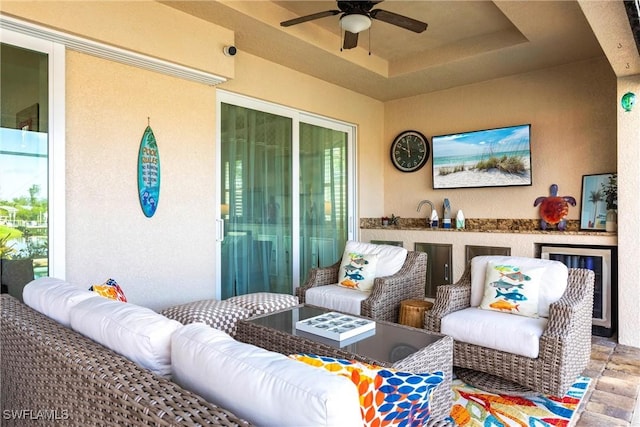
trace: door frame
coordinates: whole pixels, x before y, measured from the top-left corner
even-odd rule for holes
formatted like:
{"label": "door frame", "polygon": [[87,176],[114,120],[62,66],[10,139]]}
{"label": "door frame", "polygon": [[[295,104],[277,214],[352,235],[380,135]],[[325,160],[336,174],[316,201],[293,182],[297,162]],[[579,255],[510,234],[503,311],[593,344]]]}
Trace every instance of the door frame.
{"label": "door frame", "polygon": [[[66,49],[63,44],[31,36],[0,27],[0,39],[2,43],[46,54],[48,55],[48,198],[48,276],[62,279],[66,278],[66,219],[65,196],[65,161],[66,149],[65,128],[66,124],[65,120],[66,96],[65,73]],[[20,25],[25,28],[34,27],[25,22]]]}

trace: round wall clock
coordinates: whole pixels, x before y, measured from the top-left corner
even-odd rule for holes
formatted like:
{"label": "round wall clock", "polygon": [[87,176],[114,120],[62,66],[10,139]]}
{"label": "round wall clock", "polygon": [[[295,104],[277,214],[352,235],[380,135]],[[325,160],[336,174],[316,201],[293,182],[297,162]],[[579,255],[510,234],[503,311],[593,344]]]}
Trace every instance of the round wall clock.
{"label": "round wall clock", "polygon": [[391,145],[390,157],[392,162],[397,169],[403,172],[413,172],[418,170],[426,164],[430,154],[430,148],[427,138],[419,132],[411,130],[401,132],[394,140]]}

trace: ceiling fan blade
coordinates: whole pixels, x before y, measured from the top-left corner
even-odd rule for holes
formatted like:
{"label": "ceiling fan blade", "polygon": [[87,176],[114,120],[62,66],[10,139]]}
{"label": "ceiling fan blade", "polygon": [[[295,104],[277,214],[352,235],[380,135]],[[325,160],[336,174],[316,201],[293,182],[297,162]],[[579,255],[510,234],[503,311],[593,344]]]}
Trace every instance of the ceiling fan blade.
{"label": "ceiling fan blade", "polygon": [[298,24],[317,19],[329,16],[333,16],[342,12],[339,10],[330,10],[326,11],[320,12],[300,17],[285,21],[280,23],[281,26],[286,27]]}
{"label": "ceiling fan blade", "polygon": [[356,47],[358,42],[358,33],[352,33],[348,31],[345,31],[343,47],[343,49],[351,49]]}
{"label": "ceiling fan blade", "polygon": [[423,22],[401,15],[391,12],[380,9],[377,9],[370,12],[371,18],[377,19],[390,24],[395,25],[414,32],[420,33],[426,30],[427,24]]}

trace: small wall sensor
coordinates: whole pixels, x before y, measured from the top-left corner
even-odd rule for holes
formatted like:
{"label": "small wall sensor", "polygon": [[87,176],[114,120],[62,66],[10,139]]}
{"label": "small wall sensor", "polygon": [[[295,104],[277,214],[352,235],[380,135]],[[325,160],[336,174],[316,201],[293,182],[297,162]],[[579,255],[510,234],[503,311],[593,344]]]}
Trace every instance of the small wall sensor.
{"label": "small wall sensor", "polygon": [[223,49],[224,54],[227,56],[235,56],[237,52],[237,48],[235,46],[231,45],[232,46],[225,46]]}

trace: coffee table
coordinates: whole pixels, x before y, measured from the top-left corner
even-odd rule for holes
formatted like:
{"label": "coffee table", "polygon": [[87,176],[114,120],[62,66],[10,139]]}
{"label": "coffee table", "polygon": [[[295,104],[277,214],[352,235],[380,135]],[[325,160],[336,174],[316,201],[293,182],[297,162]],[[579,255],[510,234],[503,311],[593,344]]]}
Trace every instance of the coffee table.
{"label": "coffee table", "polygon": [[443,420],[449,416],[452,404],[451,393],[453,350],[453,341],[450,337],[420,329],[383,321],[376,321],[375,334],[364,333],[362,339],[348,339],[342,342],[330,340],[314,334],[296,330],[295,325],[297,321],[306,319],[331,311],[324,308],[304,304],[275,312],[238,321],[235,339],[286,355],[298,353],[307,353],[353,360],[415,373],[443,371],[446,379],[434,390],[431,404],[432,414],[428,425],[443,425]]}

